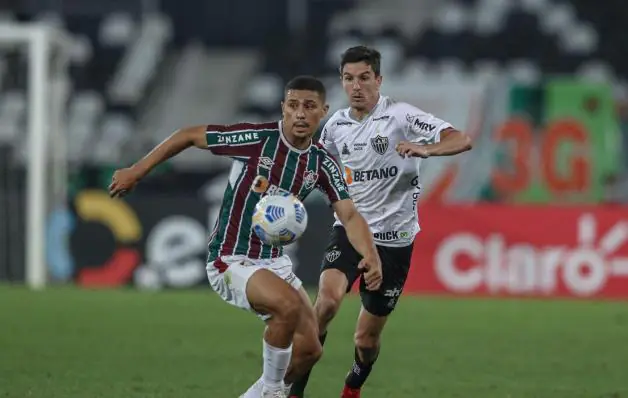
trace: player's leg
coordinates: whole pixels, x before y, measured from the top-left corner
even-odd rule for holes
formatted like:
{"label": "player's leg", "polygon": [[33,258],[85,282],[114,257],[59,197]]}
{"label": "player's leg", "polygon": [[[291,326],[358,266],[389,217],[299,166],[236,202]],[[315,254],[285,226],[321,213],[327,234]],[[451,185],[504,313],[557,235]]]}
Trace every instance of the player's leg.
{"label": "player's leg", "polygon": [[388,315],[380,316],[373,314],[362,306],[358,319],[354,336],[354,361],[350,370],[345,379],[345,386],[341,397],[348,398],[359,397],[359,391],[369,376],[379,354],[381,342],[380,337],[388,318]]}
{"label": "player's leg", "polygon": [[344,390],[341,396],[345,398],[359,398],[360,390],[368,378],[379,355],[381,344],[381,336],[389,316],[396,306],[398,299],[402,292],[409,270],[412,246],[402,248],[378,247],[383,269],[383,282],[379,290],[374,292],[367,290],[363,279],[361,280],[360,291],[362,302],[362,307],[358,319],[354,339],[355,348],[354,361],[346,377]]}
{"label": "player's leg", "polygon": [[266,325],[263,340],[263,371],[261,379],[264,390],[279,391],[283,390],[283,382],[292,354],[292,341],[301,313],[302,301],[297,291],[283,278],[279,276],[271,269],[252,260],[235,256],[231,258],[222,258],[208,265],[208,276],[213,289],[226,301],[236,306],[254,311],[265,319]]}
{"label": "player's leg", "polygon": [[[331,239],[325,252],[314,310],[318,326],[319,340],[323,346],[327,336],[327,327],[335,316],[345,295],[350,289],[358,275],[357,266],[360,260],[360,256],[351,245],[343,227],[333,227]],[[290,393],[290,397],[303,397],[310,375],[310,369],[293,383]]]}
{"label": "player's leg", "polygon": [[292,360],[285,378],[285,382],[286,386],[291,387],[292,383],[309,371],[320,358],[323,352],[322,345],[319,340],[319,335],[317,322],[313,307],[306,291],[300,287],[299,292],[302,303],[301,315],[294,335],[293,342]]}
{"label": "player's leg", "polygon": [[[312,304],[305,290],[301,287],[298,291],[302,301],[301,314],[293,338],[291,361],[284,379],[284,392],[288,394],[292,384],[295,380],[309,370],[320,358],[322,354],[322,347],[318,337],[318,328]],[[243,397],[257,397],[261,394],[264,383],[261,377],[247,392]]]}

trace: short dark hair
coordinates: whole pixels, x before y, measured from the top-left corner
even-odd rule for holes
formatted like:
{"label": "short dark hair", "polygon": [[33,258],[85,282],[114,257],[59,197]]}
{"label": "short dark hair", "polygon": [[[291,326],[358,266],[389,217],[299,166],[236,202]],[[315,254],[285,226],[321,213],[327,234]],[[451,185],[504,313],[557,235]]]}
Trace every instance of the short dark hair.
{"label": "short dark hair", "polygon": [[355,63],[364,62],[371,67],[376,76],[379,76],[381,71],[381,53],[375,49],[365,46],[356,46],[348,49],[342,54],[341,59],[340,71],[341,75],[344,67],[347,63]]}
{"label": "short dark hair", "polygon": [[324,84],[318,79],[312,76],[306,75],[302,75],[293,78],[285,85],[284,94],[291,90],[304,90],[317,92],[324,101],[326,97],[326,90]]}

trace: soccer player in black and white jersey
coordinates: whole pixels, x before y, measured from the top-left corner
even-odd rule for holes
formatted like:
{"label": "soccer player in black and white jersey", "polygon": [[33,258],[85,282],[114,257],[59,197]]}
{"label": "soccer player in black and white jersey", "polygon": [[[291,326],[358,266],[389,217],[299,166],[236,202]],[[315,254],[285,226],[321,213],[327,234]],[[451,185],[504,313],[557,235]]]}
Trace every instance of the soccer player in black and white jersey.
{"label": "soccer player in black and white jersey", "polygon": [[[369,291],[362,277],[360,283],[361,307],[354,337],[355,358],[347,376],[341,398],[357,398],[379,354],[381,333],[402,292],[408,274],[415,235],[420,231],[416,206],[421,187],[418,176],[421,159],[436,156],[454,155],[471,149],[470,137],[446,122],[407,103],[399,102],[380,94],[382,79],[380,72],[381,56],[375,49],[359,46],[348,49],[342,56],[340,67],[342,84],[350,103],[350,108],[338,110],[326,123],[319,143],[341,162],[350,193],[359,211],[366,219],[373,234],[382,263],[383,279],[381,286],[375,291]],[[343,298],[360,275],[357,265],[362,258],[347,238],[347,230],[337,216],[323,261],[317,299],[315,305],[321,343],[325,341],[328,326],[338,310]],[[290,397],[303,397],[309,373],[292,385]]]}
{"label": "soccer player in black and white jersey", "polygon": [[283,120],[261,124],[242,123],[233,125],[202,125],[178,130],[131,167],[118,170],[113,175],[110,190],[111,196],[119,196],[129,191],[156,166],[186,149],[196,147],[234,159],[220,212],[208,248],[207,272],[210,286],[226,303],[256,313],[266,324],[263,341],[263,375],[240,397],[245,398],[285,398],[292,382],[299,376],[311,368],[321,354],[314,311],[299,278],[293,273],[291,259],[282,253],[284,248],[263,243],[252,230],[252,217],[256,205],[263,196],[278,193],[289,193],[303,201],[314,189],[320,189],[326,195],[348,231],[352,243],[364,257],[360,266],[365,272],[369,289],[378,289],[381,282],[381,262],[366,221],[357,211],[349,195],[339,166],[326,150],[314,144],[312,138],[327,110],[324,84],[313,77],[302,76],[292,79],[286,86],[282,108]]}

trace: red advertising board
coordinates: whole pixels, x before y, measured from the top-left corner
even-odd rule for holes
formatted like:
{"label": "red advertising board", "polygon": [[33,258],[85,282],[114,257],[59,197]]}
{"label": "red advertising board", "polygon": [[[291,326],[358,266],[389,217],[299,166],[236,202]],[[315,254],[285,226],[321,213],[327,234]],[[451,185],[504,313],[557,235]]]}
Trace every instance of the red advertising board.
{"label": "red advertising board", "polygon": [[411,271],[404,292],[464,295],[501,296],[567,297],[628,299],[628,207],[584,207],[510,206],[488,205],[426,206],[419,209],[422,231],[416,239]]}

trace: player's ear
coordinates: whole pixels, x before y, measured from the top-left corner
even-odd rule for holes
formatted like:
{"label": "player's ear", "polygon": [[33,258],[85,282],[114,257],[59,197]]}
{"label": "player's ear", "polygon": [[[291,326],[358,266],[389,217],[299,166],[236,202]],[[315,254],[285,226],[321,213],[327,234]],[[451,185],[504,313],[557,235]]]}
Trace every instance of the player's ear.
{"label": "player's ear", "polygon": [[323,107],[323,117],[325,117],[328,113],[330,107],[329,104],[325,104]]}

